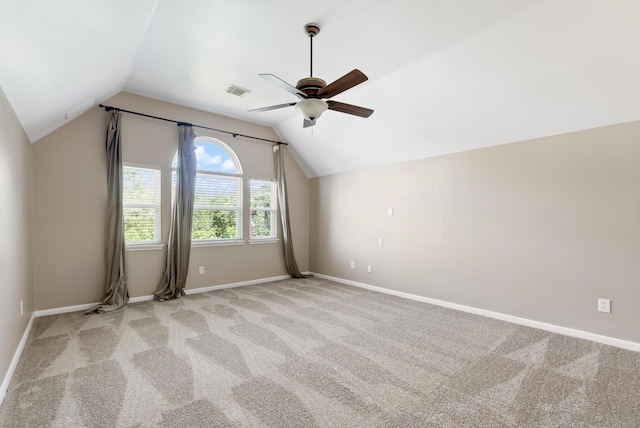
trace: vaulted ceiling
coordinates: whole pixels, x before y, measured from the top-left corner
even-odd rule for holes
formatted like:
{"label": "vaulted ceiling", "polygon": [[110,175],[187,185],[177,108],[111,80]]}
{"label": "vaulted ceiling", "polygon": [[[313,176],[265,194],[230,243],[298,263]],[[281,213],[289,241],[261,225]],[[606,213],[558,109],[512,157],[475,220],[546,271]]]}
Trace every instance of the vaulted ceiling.
{"label": "vaulted ceiling", "polygon": [[[225,0],[121,0],[99,1],[73,0],[0,0],[0,84],[31,141],[36,141],[72,119],[73,115],[93,107],[122,90],[272,127],[290,147],[308,175],[312,177],[640,119],[640,3],[636,0]],[[376,110],[368,120],[328,110],[312,128],[302,128],[302,119],[293,107],[260,113],[246,111],[254,108],[297,101],[294,96],[258,77],[258,73],[271,73],[292,84],[309,75],[309,40],[302,28],[311,21],[321,26],[320,34],[314,40],[314,75],[330,82],[358,67],[370,80],[334,97],[339,101]],[[252,90],[241,98],[224,91],[231,84]]]}

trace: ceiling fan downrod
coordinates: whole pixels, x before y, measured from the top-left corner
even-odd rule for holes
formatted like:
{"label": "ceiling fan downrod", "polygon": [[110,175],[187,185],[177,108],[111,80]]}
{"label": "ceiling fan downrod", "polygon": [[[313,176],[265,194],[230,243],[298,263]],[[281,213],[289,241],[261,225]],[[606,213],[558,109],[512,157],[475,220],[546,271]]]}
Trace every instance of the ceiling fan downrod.
{"label": "ceiling fan downrod", "polygon": [[309,37],[310,39],[310,77],[313,77],[313,38],[320,32],[320,28],[319,25],[312,23],[308,23],[310,24],[305,25],[305,31]]}

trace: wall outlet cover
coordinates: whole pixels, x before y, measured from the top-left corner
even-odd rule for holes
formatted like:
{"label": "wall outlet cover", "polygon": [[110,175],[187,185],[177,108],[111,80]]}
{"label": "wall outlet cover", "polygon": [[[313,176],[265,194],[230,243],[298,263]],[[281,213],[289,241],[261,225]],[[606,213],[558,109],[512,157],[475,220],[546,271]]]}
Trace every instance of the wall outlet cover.
{"label": "wall outlet cover", "polygon": [[607,313],[611,313],[611,301],[608,299],[599,298],[598,301],[598,311],[601,312]]}

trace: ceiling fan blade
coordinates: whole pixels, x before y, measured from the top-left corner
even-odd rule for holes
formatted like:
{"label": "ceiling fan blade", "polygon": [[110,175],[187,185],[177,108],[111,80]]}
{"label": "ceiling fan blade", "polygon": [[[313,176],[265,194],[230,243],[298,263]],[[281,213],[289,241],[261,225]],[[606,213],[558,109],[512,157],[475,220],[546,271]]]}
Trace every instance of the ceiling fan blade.
{"label": "ceiling fan blade", "polygon": [[312,119],[312,121],[305,118],[303,122],[303,128],[312,127],[310,126],[315,126],[316,122],[315,118],[313,121]]}
{"label": "ceiling fan blade", "polygon": [[283,108],[293,106],[297,104],[297,102],[293,102],[289,103],[276,105],[260,108],[248,110],[248,112],[262,112]]}
{"label": "ceiling fan blade", "polygon": [[374,110],[362,107],[330,100],[326,101],[328,105],[328,109],[340,112],[367,118],[374,112]]}
{"label": "ceiling fan blade", "polygon": [[283,80],[272,74],[259,74],[259,76],[266,80],[283,89],[295,95],[301,99],[306,99],[307,95],[303,92]]}
{"label": "ceiling fan blade", "polygon": [[358,69],[355,69],[328,85],[318,92],[318,97],[323,98],[330,98],[355,86],[368,80],[367,76]]}

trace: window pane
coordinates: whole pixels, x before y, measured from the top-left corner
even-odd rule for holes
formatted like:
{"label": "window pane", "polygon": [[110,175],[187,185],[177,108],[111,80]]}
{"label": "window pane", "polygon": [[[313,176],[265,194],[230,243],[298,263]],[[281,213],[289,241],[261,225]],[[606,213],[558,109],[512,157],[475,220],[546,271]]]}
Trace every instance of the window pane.
{"label": "window pane", "polygon": [[251,211],[251,237],[272,237],[272,229],[271,225],[272,211]]}
{"label": "window pane", "polygon": [[216,210],[194,209],[192,231],[192,239],[224,239],[235,238],[238,236],[237,231],[237,219],[238,221],[237,211],[233,210]]}
{"label": "window pane", "polygon": [[160,170],[151,168],[145,168],[129,166],[123,166],[123,212],[125,231],[125,242],[130,243],[160,242],[160,200],[161,196],[160,187]]}
{"label": "window pane", "polygon": [[275,238],[277,234],[277,229],[275,221],[276,213],[276,195],[275,182],[271,180],[253,179],[250,182],[250,198],[251,214],[250,228],[251,238]]}
{"label": "window pane", "polygon": [[[240,173],[238,166],[235,161],[226,149],[215,143],[204,140],[196,140],[195,143],[196,147],[197,167],[197,171],[221,172],[235,174]],[[177,154],[174,158],[172,165],[173,169],[177,167]]]}
{"label": "window pane", "polygon": [[218,176],[207,174],[199,173],[196,175],[195,198],[194,206],[236,207],[242,204],[238,200],[238,196],[241,195],[240,189],[241,181],[235,177],[228,177]]}
{"label": "window pane", "polygon": [[125,232],[125,242],[134,242],[155,241],[155,226],[156,208],[123,208]]}
{"label": "window pane", "polygon": [[273,185],[273,182],[269,180],[251,180],[250,185],[250,203],[252,208],[272,208],[272,203],[273,193],[272,189]]}
{"label": "window pane", "polygon": [[123,169],[123,203],[150,204],[154,204],[156,200],[156,180],[159,184],[159,180],[156,175],[159,175],[159,171],[154,169],[131,167],[125,166]]}

